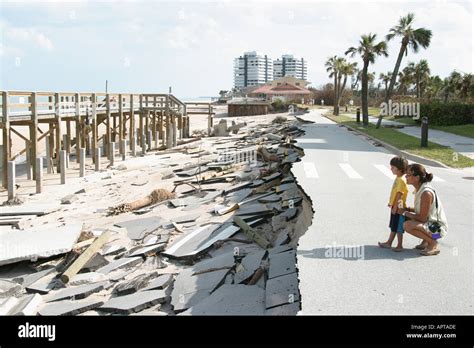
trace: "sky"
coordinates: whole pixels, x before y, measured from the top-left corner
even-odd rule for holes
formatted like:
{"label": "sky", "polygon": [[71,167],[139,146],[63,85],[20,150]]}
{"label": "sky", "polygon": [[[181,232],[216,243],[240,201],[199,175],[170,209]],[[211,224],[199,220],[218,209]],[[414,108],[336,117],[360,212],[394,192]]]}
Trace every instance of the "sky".
{"label": "sky", "polygon": [[[173,94],[181,98],[218,95],[218,91],[231,89],[233,84],[233,60],[244,52],[255,50],[276,59],[284,53],[307,59],[309,80],[315,88],[331,81],[323,65],[329,56],[342,55],[348,47],[357,45],[361,34],[375,33],[381,41],[399,18],[410,12],[415,14],[415,27],[425,27],[433,31],[430,47],[404,57],[402,67],[411,61],[428,60],[432,74],[446,77],[454,69],[466,73],[473,73],[473,0],[447,1],[274,1],[226,0],[218,1],[104,0],[22,1],[0,0],[0,90],[73,92],[105,92],[105,80],[109,81],[109,93],[165,93],[171,85]],[[378,73],[392,71],[401,44],[398,38],[388,43],[389,57],[379,57],[369,70]],[[362,66],[360,58],[349,58]]]}

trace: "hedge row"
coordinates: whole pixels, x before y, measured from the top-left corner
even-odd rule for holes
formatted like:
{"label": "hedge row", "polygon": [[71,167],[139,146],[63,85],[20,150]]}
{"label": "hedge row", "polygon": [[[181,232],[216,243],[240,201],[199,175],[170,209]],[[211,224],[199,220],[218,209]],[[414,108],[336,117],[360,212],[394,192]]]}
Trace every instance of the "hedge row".
{"label": "hedge row", "polygon": [[445,103],[435,101],[437,102],[423,103],[420,104],[420,117],[429,117],[429,124],[433,125],[444,126],[470,124],[474,124],[474,104],[469,104],[457,102],[451,102]]}

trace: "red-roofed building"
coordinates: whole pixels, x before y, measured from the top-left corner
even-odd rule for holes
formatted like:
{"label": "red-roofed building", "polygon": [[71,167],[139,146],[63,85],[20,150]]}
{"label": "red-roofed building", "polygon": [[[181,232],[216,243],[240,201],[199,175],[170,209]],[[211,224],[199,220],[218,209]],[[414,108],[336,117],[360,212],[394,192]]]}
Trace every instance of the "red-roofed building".
{"label": "red-roofed building", "polygon": [[305,87],[310,83],[304,80],[298,79],[291,76],[285,76],[285,77],[272,81],[251,91],[248,95],[250,97],[262,98],[269,101],[273,101],[276,99],[280,99],[284,101],[309,102],[312,94],[310,90]]}

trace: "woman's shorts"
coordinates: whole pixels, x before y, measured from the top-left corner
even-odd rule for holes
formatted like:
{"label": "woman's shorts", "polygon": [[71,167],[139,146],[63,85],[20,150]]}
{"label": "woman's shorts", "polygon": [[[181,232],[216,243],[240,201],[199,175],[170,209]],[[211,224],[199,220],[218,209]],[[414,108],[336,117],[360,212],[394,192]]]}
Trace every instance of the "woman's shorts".
{"label": "woman's shorts", "polygon": [[390,227],[391,232],[404,233],[403,223],[405,222],[405,218],[403,215],[397,214],[391,214],[390,219],[389,227]]}

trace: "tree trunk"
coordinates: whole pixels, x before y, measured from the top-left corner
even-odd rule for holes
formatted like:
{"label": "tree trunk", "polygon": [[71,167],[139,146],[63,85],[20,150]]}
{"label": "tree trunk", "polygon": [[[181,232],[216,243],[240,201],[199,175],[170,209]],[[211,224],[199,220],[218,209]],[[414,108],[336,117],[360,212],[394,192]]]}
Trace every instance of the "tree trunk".
{"label": "tree trunk", "polygon": [[392,75],[388,89],[386,94],[385,101],[387,103],[391,96],[393,89],[395,85],[401,63],[403,56],[406,51],[408,43],[408,39],[407,38],[403,38],[401,47],[398,55],[396,64],[393,73],[392,71]]}
{"label": "tree trunk", "polygon": [[337,72],[335,72],[334,77],[334,94],[333,111],[333,115],[336,115],[336,111],[337,93],[337,87],[338,89],[337,82]]}
{"label": "tree trunk", "polygon": [[336,116],[339,115],[339,110],[340,92],[341,78],[342,78],[341,74],[338,74],[337,84],[336,89],[336,99],[335,103],[336,107],[335,110],[335,114]]}
{"label": "tree trunk", "polygon": [[[343,93],[344,90],[347,82],[347,75],[344,75],[344,78],[343,83],[340,89],[339,90],[338,94],[337,111],[339,115],[339,110],[340,100],[342,99]],[[340,85],[340,80],[339,83]]]}
{"label": "tree trunk", "polygon": [[[393,73],[392,71],[392,75],[388,89],[385,96],[385,101],[388,105],[388,102],[391,96],[394,87],[403,56],[406,51],[408,43],[408,39],[404,37],[402,41],[402,44],[398,55],[396,64]],[[377,130],[380,126],[382,121],[382,116],[380,113],[376,126]]]}
{"label": "tree trunk", "polygon": [[364,64],[362,74],[362,106],[363,120],[363,124],[364,126],[368,126],[368,75],[367,77],[369,62],[368,60],[364,60]]}

